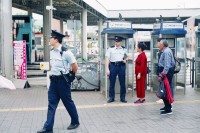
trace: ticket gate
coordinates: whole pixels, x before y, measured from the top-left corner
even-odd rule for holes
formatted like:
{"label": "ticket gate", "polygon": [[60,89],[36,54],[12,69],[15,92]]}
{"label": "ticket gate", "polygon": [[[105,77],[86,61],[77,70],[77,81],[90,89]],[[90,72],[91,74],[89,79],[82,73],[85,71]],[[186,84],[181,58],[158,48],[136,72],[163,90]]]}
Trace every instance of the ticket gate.
{"label": "ticket gate", "polygon": [[151,45],[151,71],[152,69],[151,76],[151,84],[152,90],[157,90],[159,84],[157,80],[157,74],[156,74],[158,62],[158,53],[159,49],[157,46],[157,40],[158,38],[162,38],[167,40],[169,44],[169,46],[172,50],[174,55],[180,60],[181,64],[181,68],[180,72],[174,75],[173,83],[173,87],[179,86],[184,87],[184,92],[185,94],[186,82],[186,38],[185,40],[186,31],[182,22],[157,22],[159,23],[155,23],[153,27],[153,31],[151,35],[152,36]]}
{"label": "ticket gate", "polygon": [[[133,55],[134,49],[134,44],[133,46],[134,40],[133,41],[134,29],[133,31],[132,26],[131,22],[119,21],[113,21],[107,23],[107,28],[104,28],[101,34],[102,39],[102,43],[100,47],[100,59],[101,57],[100,66],[100,88],[102,93],[105,94],[106,99],[108,95],[109,81],[109,79],[106,74],[105,67],[105,56],[106,52],[109,47],[114,45],[114,37],[117,36],[123,37],[122,46],[125,46],[128,52],[129,60],[127,64],[126,65],[126,89],[129,85],[130,86],[133,88],[134,75],[133,77],[134,67],[133,68],[134,63],[134,59]],[[115,93],[119,93],[120,91],[120,86],[118,78],[116,78],[115,91]]]}
{"label": "ticket gate", "polygon": [[196,44],[195,59],[195,89],[200,89],[200,27],[199,25],[199,29],[196,33]]}

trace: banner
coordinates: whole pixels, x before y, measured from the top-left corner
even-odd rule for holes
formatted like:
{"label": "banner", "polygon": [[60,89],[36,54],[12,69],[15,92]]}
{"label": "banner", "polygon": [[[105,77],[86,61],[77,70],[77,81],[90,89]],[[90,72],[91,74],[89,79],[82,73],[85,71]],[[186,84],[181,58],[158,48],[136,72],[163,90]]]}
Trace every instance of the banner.
{"label": "banner", "polygon": [[20,79],[26,80],[27,78],[27,69],[26,54],[26,41],[15,41],[13,42],[14,50],[14,66],[15,78]]}

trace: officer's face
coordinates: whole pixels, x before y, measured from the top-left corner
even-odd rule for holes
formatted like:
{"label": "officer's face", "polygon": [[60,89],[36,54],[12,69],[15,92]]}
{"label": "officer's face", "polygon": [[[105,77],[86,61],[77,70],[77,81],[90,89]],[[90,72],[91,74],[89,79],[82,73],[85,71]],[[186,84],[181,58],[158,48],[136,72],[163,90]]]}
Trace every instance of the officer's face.
{"label": "officer's face", "polygon": [[57,39],[53,38],[55,37],[50,37],[50,45],[53,46],[57,43]]}
{"label": "officer's face", "polygon": [[121,41],[115,41],[115,43],[116,47],[122,46],[121,45]]}

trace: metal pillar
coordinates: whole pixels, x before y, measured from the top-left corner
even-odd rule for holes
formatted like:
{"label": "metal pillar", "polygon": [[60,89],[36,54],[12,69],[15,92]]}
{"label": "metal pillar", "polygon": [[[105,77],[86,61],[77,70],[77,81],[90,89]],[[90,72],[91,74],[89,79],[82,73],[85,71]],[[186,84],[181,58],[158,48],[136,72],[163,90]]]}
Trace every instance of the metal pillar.
{"label": "metal pillar", "polygon": [[103,20],[101,19],[99,19],[98,24],[98,42],[99,52],[99,56],[101,52],[100,46],[102,42],[100,41],[102,41],[101,38],[101,33],[103,29],[102,24],[103,26]]}
{"label": "metal pillar", "polygon": [[86,60],[87,60],[87,11],[88,10],[84,9],[82,11],[82,53],[81,51],[82,55],[82,58]]}
{"label": "metal pillar", "polygon": [[53,8],[47,10],[46,7],[48,6],[52,7],[52,0],[43,0],[43,26],[44,30],[43,34],[44,40],[44,61],[48,61],[49,63],[50,59],[50,49],[49,42],[51,31],[52,15],[52,10]]}
{"label": "metal pillar", "polygon": [[2,74],[3,70],[2,71],[3,64],[2,60],[3,62],[3,53],[2,55],[3,52],[2,47],[3,41],[2,37],[3,31],[2,30],[3,26],[2,21],[2,9],[3,5],[2,4],[2,0],[0,0],[0,74]]}
{"label": "metal pillar", "polygon": [[[98,24],[98,47],[99,49],[98,54],[99,56],[98,60],[100,65],[99,66],[99,70],[102,70],[102,66],[101,63],[102,65],[101,55],[102,57],[101,52],[101,46],[102,44],[101,33],[103,29],[102,24],[103,26],[103,20],[101,19],[99,19]],[[100,74],[99,72],[99,79],[101,79]],[[101,82],[101,81],[100,80],[100,82]],[[101,87],[100,88],[101,90]]]}
{"label": "metal pillar", "polygon": [[63,19],[60,19],[60,33],[64,34],[62,33],[64,33],[63,30]]}
{"label": "metal pillar", "polygon": [[1,71],[2,75],[3,75],[8,79],[12,79],[13,77],[13,52],[12,35],[12,1],[8,0],[9,1],[1,0],[0,1],[0,7],[1,13],[0,11],[1,18],[0,29],[1,35],[0,39],[1,39],[0,45],[1,43]]}
{"label": "metal pillar", "polygon": [[32,9],[28,9],[28,15],[32,16],[32,12],[33,13]]}

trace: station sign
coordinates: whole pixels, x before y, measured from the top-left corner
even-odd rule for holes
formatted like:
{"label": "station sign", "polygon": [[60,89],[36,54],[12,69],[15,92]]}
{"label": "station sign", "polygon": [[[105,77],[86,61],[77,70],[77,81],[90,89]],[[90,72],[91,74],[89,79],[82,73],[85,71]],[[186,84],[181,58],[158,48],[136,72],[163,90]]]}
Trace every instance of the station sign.
{"label": "station sign", "polygon": [[183,27],[183,23],[163,23],[162,26],[163,29],[183,29],[184,25]]}
{"label": "station sign", "polygon": [[132,26],[131,22],[119,21],[114,21],[112,22],[108,22],[108,28],[132,28]]}

